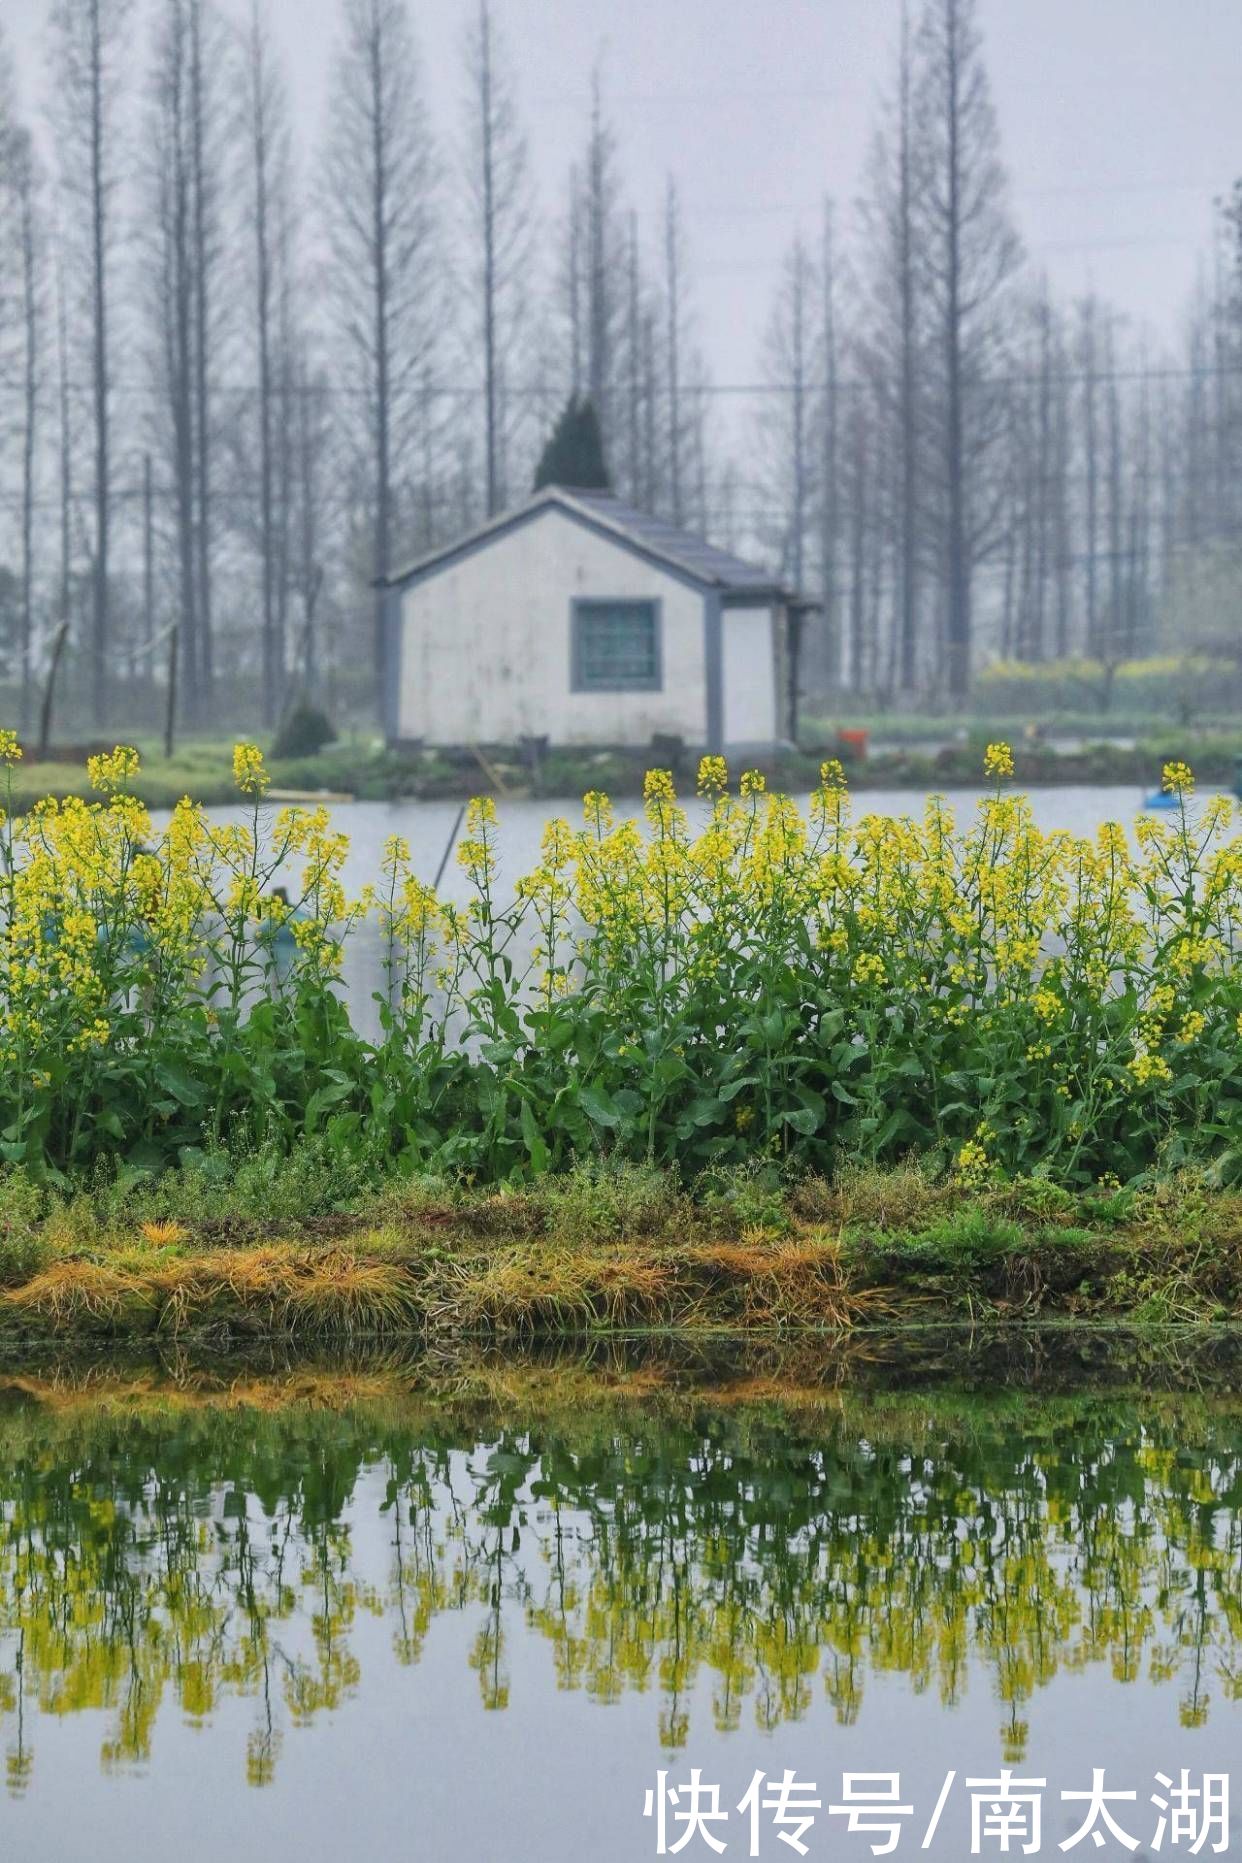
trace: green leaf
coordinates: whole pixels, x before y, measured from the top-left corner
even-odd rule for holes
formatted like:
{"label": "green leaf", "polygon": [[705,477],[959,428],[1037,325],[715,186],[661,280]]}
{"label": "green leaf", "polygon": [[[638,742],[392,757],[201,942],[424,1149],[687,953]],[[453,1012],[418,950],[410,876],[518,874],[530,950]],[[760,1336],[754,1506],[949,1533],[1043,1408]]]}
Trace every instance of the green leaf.
{"label": "green leaf", "polygon": [[586,1086],[579,1090],[578,1099],[580,1106],[594,1124],[609,1127],[616,1127],[621,1122],[621,1113],[615,1102],[602,1088]]}
{"label": "green leaf", "polygon": [[535,1173],[543,1173],[548,1167],[550,1155],[545,1141],[540,1132],[530,1100],[523,1098],[520,1103],[520,1122],[523,1139]]}

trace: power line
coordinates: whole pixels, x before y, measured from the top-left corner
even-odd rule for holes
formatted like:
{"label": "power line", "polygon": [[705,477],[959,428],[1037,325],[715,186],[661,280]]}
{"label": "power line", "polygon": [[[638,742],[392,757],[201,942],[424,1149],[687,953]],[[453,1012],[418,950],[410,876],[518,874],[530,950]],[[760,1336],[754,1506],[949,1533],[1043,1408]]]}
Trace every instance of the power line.
{"label": "power line", "polygon": [[[1023,386],[1066,386],[1131,382],[1189,381],[1204,382],[1242,376],[1242,359],[1202,365],[1156,365],[1050,371],[1018,370],[978,377],[967,386],[979,390]],[[796,380],[775,379],[760,381],[681,383],[678,392],[689,399],[802,393],[810,395],[824,393],[827,385],[818,379]],[[373,399],[372,389],[337,383],[293,385],[268,391],[273,402],[311,398]],[[450,398],[483,400],[484,384],[422,383],[410,391],[421,400]],[[506,399],[557,401],[565,396],[566,384],[542,382],[507,388]],[[157,384],[112,383],[109,396],[163,397],[167,391]],[[209,387],[210,397],[257,397],[261,391],[258,383],[217,383]],[[863,376],[839,376],[833,385],[837,392],[874,392],[879,380]],[[610,392],[623,396],[648,384],[622,378],[610,385]],[[25,394],[25,385],[0,374],[0,393]],[[67,392],[78,397],[93,394],[93,385],[71,382]]]}

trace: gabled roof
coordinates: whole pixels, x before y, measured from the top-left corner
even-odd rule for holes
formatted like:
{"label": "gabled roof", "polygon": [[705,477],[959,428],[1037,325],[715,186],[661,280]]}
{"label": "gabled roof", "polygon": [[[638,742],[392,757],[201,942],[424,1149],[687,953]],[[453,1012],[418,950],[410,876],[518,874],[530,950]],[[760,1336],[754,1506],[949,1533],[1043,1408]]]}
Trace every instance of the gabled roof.
{"label": "gabled roof", "polygon": [[431,551],[384,580],[390,588],[423,579],[553,508],[700,587],[733,597],[792,596],[772,573],[717,547],[692,532],[641,511],[610,493],[549,486],[536,493],[524,504],[485,523],[452,544]]}

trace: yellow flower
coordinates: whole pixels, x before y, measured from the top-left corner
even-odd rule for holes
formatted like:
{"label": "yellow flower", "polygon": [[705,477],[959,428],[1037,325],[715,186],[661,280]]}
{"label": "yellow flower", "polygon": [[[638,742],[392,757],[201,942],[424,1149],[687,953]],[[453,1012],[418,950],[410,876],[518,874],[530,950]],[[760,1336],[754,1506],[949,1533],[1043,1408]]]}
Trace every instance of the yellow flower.
{"label": "yellow flower", "polygon": [[141,764],[138,753],[133,747],[117,746],[113,752],[89,757],[87,761],[88,777],[92,787],[106,794],[113,794],[138,773]]}
{"label": "yellow flower", "polygon": [[886,981],[886,967],[883,958],[877,954],[862,953],[855,960],[852,972],[853,980],[860,985],[875,984],[880,985]]}
{"label": "yellow flower", "polygon": [[1002,741],[987,745],[984,758],[984,770],[986,775],[998,781],[1014,774],[1014,762],[1011,747]]}
{"label": "yellow flower", "polygon": [[676,798],[671,772],[666,769],[647,770],[644,780],[643,798],[645,803],[650,804],[673,803]]}
{"label": "yellow flower", "polygon": [[1035,991],[1032,1001],[1032,1005],[1038,1018],[1046,1024],[1058,1019],[1062,1012],[1062,1001],[1053,991],[1044,988],[1040,988]]}
{"label": "yellow flower", "polygon": [[749,770],[742,773],[740,784],[740,792],[743,797],[750,797],[763,793],[766,789],[766,779],[761,771],[755,770]]}
{"label": "yellow flower", "polygon": [[242,794],[261,797],[270,785],[270,778],[265,768],[262,752],[254,744],[240,743],[233,748],[233,775],[235,784]]}
{"label": "yellow flower", "polygon": [[954,1167],[955,1174],[966,1185],[979,1185],[985,1181],[991,1168],[987,1153],[982,1144],[972,1140],[961,1145]]}
{"label": "yellow flower", "polygon": [[707,755],[700,760],[697,781],[697,791],[700,796],[713,797],[723,793],[728,787],[728,770],[726,761],[721,755]]}
{"label": "yellow flower", "polygon": [[498,819],[494,799],[489,796],[471,798],[467,806],[466,817],[466,829],[468,834],[481,834],[487,829],[497,826]]}
{"label": "yellow flower", "polygon": [[1162,788],[1165,793],[1188,798],[1194,794],[1194,778],[1192,770],[1184,761],[1176,760],[1164,764],[1162,772]]}
{"label": "yellow flower", "polygon": [[21,760],[23,753],[15,733],[9,729],[0,729],[0,762],[12,766]]}
{"label": "yellow flower", "polygon": [[821,786],[826,789],[844,789],[847,785],[847,779],[842,763],[837,759],[829,759],[820,764],[820,778]]}

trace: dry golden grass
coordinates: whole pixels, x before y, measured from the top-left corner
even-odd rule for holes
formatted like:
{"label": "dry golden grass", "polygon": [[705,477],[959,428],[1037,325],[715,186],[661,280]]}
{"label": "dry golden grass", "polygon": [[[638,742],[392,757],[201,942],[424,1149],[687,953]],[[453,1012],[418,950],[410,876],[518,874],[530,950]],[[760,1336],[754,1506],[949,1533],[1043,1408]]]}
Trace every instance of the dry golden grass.
{"label": "dry golden grass", "polygon": [[188,1239],[189,1231],[181,1223],[174,1221],[146,1221],[139,1224],[139,1231],[146,1241],[154,1246],[161,1247],[179,1244]]}
{"label": "dry golden grass", "polygon": [[737,1324],[773,1329],[812,1328],[844,1333],[864,1320],[877,1321],[892,1304],[877,1290],[852,1287],[835,1239],[813,1233],[765,1242],[717,1243],[693,1248],[688,1255],[704,1285],[697,1306],[704,1321],[720,1324],[721,1308],[733,1308]]}
{"label": "dry golden grass", "polygon": [[273,1245],[250,1250],[221,1251],[152,1263],[145,1275],[82,1259],[59,1262],[5,1298],[4,1304],[18,1324],[64,1334],[79,1332],[183,1335],[194,1331],[223,1328],[249,1335],[350,1338],[416,1330],[421,1318],[414,1281],[398,1264],[364,1260],[342,1249],[312,1250]]}
{"label": "dry golden grass", "polygon": [[607,1252],[510,1248],[490,1256],[479,1256],[452,1264],[432,1317],[439,1325],[450,1324],[463,1331],[479,1330],[533,1334],[568,1332],[602,1326],[617,1328],[670,1324],[676,1315],[678,1283],[675,1265],[631,1250]]}
{"label": "dry golden grass", "polygon": [[108,1332],[123,1325],[127,1331],[146,1332],[159,1302],[153,1287],[133,1275],[92,1262],[58,1262],[5,1296],[5,1305],[21,1319],[35,1321],[51,1332]]}

